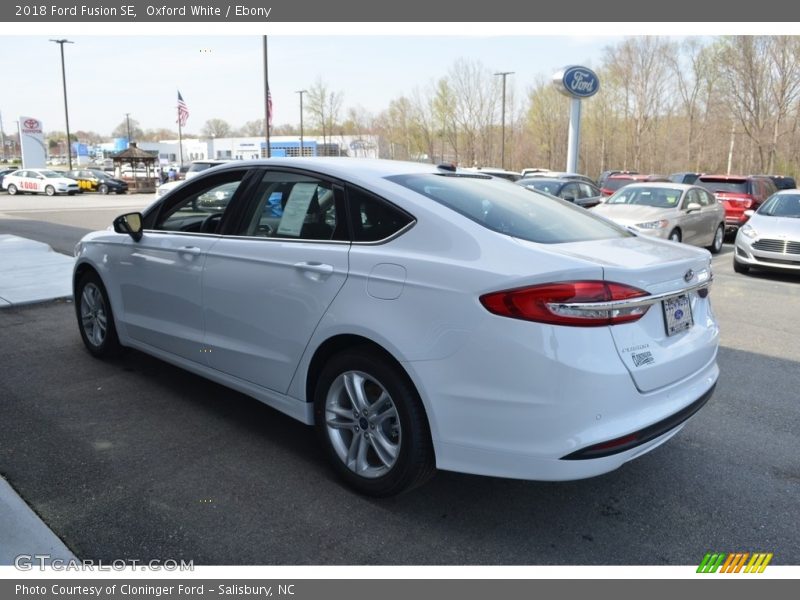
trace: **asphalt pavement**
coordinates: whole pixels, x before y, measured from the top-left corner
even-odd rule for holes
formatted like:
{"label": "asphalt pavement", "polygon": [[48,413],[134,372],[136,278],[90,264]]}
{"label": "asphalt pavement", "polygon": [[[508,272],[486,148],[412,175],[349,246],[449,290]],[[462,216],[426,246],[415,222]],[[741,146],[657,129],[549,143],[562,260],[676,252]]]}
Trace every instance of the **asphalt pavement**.
{"label": "asphalt pavement", "polygon": [[707,551],[773,551],[773,565],[800,564],[800,543],[795,524],[800,508],[800,463],[797,458],[797,426],[800,421],[800,343],[798,276],[734,275],[729,245],[715,261],[714,307],[722,327],[721,378],[713,399],[673,440],[612,473],[588,480],[558,483],[527,482],[441,472],[428,485],[396,498],[379,500],[362,497],[341,486],[318,449],[311,429],[255,401],[133,350],[113,362],[94,359],[82,347],[71,301],[63,300],[0,309],[0,473],[77,557],[90,559],[181,559],[220,565],[500,564],[673,565],[697,564]]}

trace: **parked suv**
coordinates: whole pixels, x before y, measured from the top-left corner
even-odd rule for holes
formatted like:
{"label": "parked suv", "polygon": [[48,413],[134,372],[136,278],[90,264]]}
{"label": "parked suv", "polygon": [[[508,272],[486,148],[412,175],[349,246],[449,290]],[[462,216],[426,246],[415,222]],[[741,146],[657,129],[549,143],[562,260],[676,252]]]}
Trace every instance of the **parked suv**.
{"label": "parked suv", "polygon": [[776,175],[762,175],[765,177],[769,177],[775,184],[778,190],[793,189],[797,188],[796,182],[794,178],[790,176]]}
{"label": "parked suv", "polygon": [[733,232],[743,225],[749,218],[744,211],[757,209],[767,198],[777,191],[775,184],[768,176],[704,175],[696,180],[696,185],[703,187],[714,194],[717,199],[725,208],[725,219],[726,231]]}

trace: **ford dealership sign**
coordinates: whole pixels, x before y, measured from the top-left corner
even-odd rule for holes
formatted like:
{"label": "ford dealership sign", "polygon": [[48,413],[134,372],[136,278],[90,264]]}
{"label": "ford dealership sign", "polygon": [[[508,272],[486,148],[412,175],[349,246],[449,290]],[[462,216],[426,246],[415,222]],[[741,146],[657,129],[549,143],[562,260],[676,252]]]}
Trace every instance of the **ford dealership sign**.
{"label": "ford dealership sign", "polygon": [[571,97],[581,99],[590,97],[597,93],[599,89],[599,80],[596,74],[592,70],[582,66],[568,66],[553,75],[553,83],[561,93]]}

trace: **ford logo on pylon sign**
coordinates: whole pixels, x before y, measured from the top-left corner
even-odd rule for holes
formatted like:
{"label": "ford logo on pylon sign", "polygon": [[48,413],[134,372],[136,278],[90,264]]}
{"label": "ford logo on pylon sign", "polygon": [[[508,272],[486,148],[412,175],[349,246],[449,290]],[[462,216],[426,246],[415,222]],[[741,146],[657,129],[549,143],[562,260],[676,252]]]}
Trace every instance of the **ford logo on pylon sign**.
{"label": "ford logo on pylon sign", "polygon": [[26,129],[38,129],[40,126],[39,122],[35,119],[27,119],[24,121],[24,125]]}
{"label": "ford logo on pylon sign", "polygon": [[568,96],[581,99],[590,97],[597,93],[600,86],[598,77],[592,70],[582,66],[569,66],[557,72],[553,77],[553,82],[561,93]]}

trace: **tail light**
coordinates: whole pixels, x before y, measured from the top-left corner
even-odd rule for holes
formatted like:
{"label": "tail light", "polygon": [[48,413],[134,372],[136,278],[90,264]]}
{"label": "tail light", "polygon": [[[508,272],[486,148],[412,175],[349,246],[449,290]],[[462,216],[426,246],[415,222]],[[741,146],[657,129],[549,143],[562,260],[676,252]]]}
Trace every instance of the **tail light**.
{"label": "tail light", "polygon": [[571,326],[599,326],[612,325],[637,321],[647,312],[652,303],[636,301],[649,296],[648,292],[624,284],[602,281],[571,281],[545,284],[490,293],[480,297],[481,304],[490,312],[499,316],[544,323]]}

